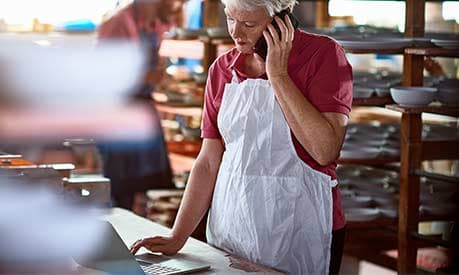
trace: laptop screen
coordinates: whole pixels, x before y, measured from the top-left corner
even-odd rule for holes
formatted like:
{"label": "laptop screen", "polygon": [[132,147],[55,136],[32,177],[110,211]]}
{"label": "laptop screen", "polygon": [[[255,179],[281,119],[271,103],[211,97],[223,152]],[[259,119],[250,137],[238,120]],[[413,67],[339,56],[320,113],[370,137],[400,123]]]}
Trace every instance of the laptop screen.
{"label": "laptop screen", "polygon": [[113,227],[109,222],[103,221],[104,231],[104,239],[99,243],[99,247],[94,254],[87,258],[75,258],[75,261],[79,264],[83,266],[103,271],[112,274],[124,274],[141,275],[145,274],[138,263],[128,249],[121,238]]}

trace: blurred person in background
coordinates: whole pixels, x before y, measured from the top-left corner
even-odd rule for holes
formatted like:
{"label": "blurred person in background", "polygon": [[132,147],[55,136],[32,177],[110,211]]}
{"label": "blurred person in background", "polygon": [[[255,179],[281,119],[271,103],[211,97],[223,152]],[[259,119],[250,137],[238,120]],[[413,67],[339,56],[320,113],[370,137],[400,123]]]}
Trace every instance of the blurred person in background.
{"label": "blurred person in background", "polygon": [[[154,137],[147,143],[138,144],[128,142],[124,143],[100,144],[99,149],[104,168],[104,175],[110,179],[112,184],[112,195],[115,205],[128,209],[133,208],[134,200],[145,201],[145,191],[150,189],[169,188],[175,188],[172,182],[172,174],[168,157],[166,145],[160,123],[160,119],[154,107],[150,94],[161,80],[164,70],[165,64],[159,56],[159,51],[163,34],[172,27],[183,24],[183,6],[186,0],[135,0],[115,13],[100,26],[98,30],[99,41],[116,39],[140,43],[148,50],[149,56],[147,72],[144,84],[133,97],[150,105],[156,118],[156,126],[158,135]],[[145,208],[136,206],[135,212],[144,216]]]}

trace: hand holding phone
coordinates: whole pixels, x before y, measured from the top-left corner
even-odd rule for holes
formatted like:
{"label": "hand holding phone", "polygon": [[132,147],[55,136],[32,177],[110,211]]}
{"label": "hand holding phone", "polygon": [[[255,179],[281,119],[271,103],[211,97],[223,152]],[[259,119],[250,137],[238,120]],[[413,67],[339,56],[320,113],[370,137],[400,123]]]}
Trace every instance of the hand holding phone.
{"label": "hand holding phone", "polygon": [[[267,54],[267,44],[266,40],[263,35],[262,35],[255,45],[254,48],[254,52],[258,54],[264,60],[266,60]],[[283,20],[284,20],[286,14],[287,15],[288,15],[293,26],[295,30],[296,29],[298,28],[299,22],[295,16],[286,9],[280,12],[275,14],[275,16],[277,16]],[[271,23],[276,30],[280,37],[281,31],[276,21],[273,19]]]}

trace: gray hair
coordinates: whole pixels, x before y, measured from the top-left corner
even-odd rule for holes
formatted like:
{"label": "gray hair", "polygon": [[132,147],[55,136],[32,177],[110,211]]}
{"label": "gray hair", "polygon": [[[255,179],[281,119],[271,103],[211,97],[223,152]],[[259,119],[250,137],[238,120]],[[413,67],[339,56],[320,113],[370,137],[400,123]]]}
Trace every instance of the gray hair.
{"label": "gray hair", "polygon": [[220,0],[226,6],[233,7],[241,10],[245,10],[252,11],[260,8],[264,8],[267,12],[270,17],[274,16],[274,14],[286,9],[292,10],[295,5],[297,4],[297,0]]}

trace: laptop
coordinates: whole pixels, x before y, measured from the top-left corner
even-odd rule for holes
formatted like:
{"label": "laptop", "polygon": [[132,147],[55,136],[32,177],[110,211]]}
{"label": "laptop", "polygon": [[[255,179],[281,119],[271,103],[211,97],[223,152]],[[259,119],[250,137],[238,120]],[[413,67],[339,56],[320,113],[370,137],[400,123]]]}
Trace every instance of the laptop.
{"label": "laptop", "polygon": [[166,257],[168,256],[152,254],[149,253],[138,255],[134,257],[126,246],[121,238],[113,227],[109,222],[103,221],[106,236],[105,241],[90,259],[74,258],[77,263],[83,266],[113,274],[141,275],[160,274],[168,275],[177,274],[187,274],[206,270],[210,269],[210,265],[194,260]]}

